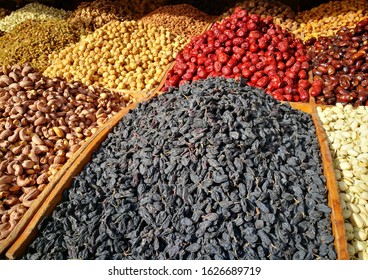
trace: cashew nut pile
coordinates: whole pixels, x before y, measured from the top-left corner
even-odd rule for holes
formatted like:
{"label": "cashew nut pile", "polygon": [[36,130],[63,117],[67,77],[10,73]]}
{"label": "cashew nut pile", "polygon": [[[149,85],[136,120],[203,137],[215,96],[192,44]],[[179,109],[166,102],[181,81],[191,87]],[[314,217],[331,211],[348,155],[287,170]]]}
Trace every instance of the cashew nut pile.
{"label": "cashew nut pile", "polygon": [[108,118],[130,102],[129,98],[118,93],[86,86],[79,82],[68,83],[64,80],[59,78],[52,79],[44,77],[27,64],[22,67],[18,65],[0,68],[0,240],[7,237],[24,214],[52,178],[69,158],[78,150],[83,142],[95,132],[98,126],[104,124]]}
{"label": "cashew nut pile", "polygon": [[334,107],[327,108],[323,110],[318,106],[318,112],[324,128],[327,134],[334,162],[335,175],[340,189],[340,201],[345,222],[346,233],[348,242],[348,251],[351,259],[361,259],[368,260],[368,108],[363,106],[353,108],[351,104],[343,107],[343,105],[339,103]]}
{"label": "cashew nut pile", "polygon": [[169,63],[173,61],[176,55],[184,46],[188,40],[174,35],[164,28],[145,24],[141,21],[112,21],[83,38],[79,42],[64,49],[58,54],[50,55],[51,65],[44,71],[44,75],[51,77],[63,77],[70,81],[76,80],[88,85],[94,85],[108,88],[144,91],[149,91],[155,88],[159,84],[161,76]]}

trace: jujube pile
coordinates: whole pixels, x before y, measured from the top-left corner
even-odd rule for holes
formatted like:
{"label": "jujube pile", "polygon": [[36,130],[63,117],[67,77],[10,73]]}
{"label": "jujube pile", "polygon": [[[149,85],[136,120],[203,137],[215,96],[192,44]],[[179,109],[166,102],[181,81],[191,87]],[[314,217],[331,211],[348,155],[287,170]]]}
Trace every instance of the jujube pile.
{"label": "jujube pile", "polygon": [[331,210],[327,205],[327,194],[316,133],[310,115],[280,103],[262,91],[231,79],[211,78],[206,80],[184,85],[138,106],[123,118],[83,170],[74,180],[71,187],[50,217],[41,223],[38,236],[28,249],[24,259],[248,259],[336,259],[330,217]]}
{"label": "jujube pile", "polygon": [[210,30],[198,37],[194,37],[191,41],[177,57],[173,69],[169,71],[163,90],[164,91],[171,87],[176,87],[190,81],[194,81],[212,76],[220,76],[234,78],[245,77],[248,85],[258,87],[263,89],[277,100],[298,101],[307,102],[309,98],[308,90],[310,86],[308,79],[309,61],[304,45],[290,33],[273,24],[271,17],[263,18],[254,14],[248,15],[246,11],[236,7],[235,13],[220,23],[215,23]]}

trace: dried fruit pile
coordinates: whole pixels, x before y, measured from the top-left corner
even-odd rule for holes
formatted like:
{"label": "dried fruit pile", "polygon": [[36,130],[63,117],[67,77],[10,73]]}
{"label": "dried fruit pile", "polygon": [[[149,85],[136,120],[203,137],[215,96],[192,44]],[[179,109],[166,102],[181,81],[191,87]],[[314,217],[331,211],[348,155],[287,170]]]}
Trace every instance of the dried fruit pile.
{"label": "dried fruit pile", "polygon": [[310,95],[316,97],[316,103],[327,104],[331,105],[340,102],[345,104],[350,103],[355,106],[364,105],[368,105],[368,19],[358,23],[354,29],[350,29],[343,27],[334,37],[321,37],[310,48],[309,52],[312,59],[312,64],[314,81],[310,90]]}
{"label": "dried fruit pile", "polygon": [[128,114],[114,129],[81,173],[76,178],[51,216],[41,223],[39,235],[29,247],[24,259],[276,259],[336,259],[331,229],[330,209],[327,205],[327,193],[315,130],[310,116],[275,100],[260,90],[246,86],[232,79],[211,78],[206,80],[184,85],[139,106]]}
{"label": "dried fruit pile", "polygon": [[247,79],[247,85],[260,87],[277,100],[298,101],[307,102],[309,98],[308,90],[310,86],[307,72],[309,68],[308,59],[304,45],[290,33],[273,24],[271,17],[263,18],[254,14],[250,15],[244,10],[236,8],[235,13],[220,23],[215,23],[210,30],[198,37],[194,37],[181,53],[177,55],[174,67],[169,72],[163,90],[164,91],[171,87],[176,87],[184,83],[213,76],[234,77],[243,77]]}
{"label": "dried fruit pile", "polygon": [[68,45],[79,41],[84,32],[81,27],[67,23],[65,20],[30,20],[22,23],[17,26],[11,31],[0,37],[0,65],[6,65],[23,64],[27,62],[31,63],[32,66],[36,68],[42,73],[50,63],[48,56],[54,52],[58,52]]}
{"label": "dried fruit pile", "polygon": [[340,201],[342,208],[342,212],[345,219],[345,226],[348,243],[348,251],[351,258],[368,260],[368,170],[367,166],[368,162],[368,107],[361,106],[353,109],[352,105],[344,106],[340,104],[333,107],[324,109],[318,108],[318,112],[324,128],[328,137],[334,161],[335,172],[340,190]]}
{"label": "dried fruit pile", "polygon": [[51,65],[44,71],[44,75],[51,77],[63,77],[70,81],[76,80],[89,85],[93,85],[116,89],[129,89],[127,90],[149,91],[158,86],[162,74],[170,62],[172,62],[187,40],[173,34],[163,27],[157,27],[138,21],[112,21],[83,38],[79,42],[64,49],[59,53],[50,56],[51,61]]}
{"label": "dried fruit pile", "polygon": [[144,22],[156,26],[161,26],[169,30],[174,34],[178,35],[182,37],[186,37],[197,36],[203,33],[206,26],[213,21],[214,17],[212,17],[204,13],[190,5],[183,4],[181,5],[169,5],[161,7],[157,9],[151,13],[143,17],[142,20]]}
{"label": "dried fruit pile", "polygon": [[99,125],[104,124],[108,118],[128,103],[125,97],[117,93],[85,86],[79,82],[68,83],[60,78],[49,79],[44,77],[29,65],[22,67],[16,65],[12,67],[3,67],[0,71],[0,240],[7,237],[27,210],[52,178],[69,158],[79,149],[85,139],[92,135]]}

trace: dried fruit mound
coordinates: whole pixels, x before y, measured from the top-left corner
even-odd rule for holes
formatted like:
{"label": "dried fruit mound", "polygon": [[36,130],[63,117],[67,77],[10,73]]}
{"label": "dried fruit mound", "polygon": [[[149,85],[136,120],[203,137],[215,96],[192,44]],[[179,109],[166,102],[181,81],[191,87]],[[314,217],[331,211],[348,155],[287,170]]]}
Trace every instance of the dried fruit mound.
{"label": "dried fruit mound", "polygon": [[30,245],[24,259],[31,259],[209,259],[336,259],[333,243],[334,239],[331,232],[330,209],[327,205],[327,193],[315,130],[310,116],[278,102],[258,89],[247,86],[232,79],[211,78],[182,86],[137,107],[122,120],[104,142],[91,161],[77,177],[52,215],[39,226],[40,236]]}

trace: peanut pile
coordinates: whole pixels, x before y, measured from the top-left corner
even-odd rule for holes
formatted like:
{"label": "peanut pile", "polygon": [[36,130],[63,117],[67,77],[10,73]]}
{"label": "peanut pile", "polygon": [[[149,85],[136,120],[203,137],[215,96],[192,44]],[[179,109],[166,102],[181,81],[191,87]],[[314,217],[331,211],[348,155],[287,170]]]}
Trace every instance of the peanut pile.
{"label": "peanut pile", "polygon": [[213,21],[214,17],[208,15],[199,10],[192,6],[187,4],[182,4],[180,5],[170,5],[164,6],[159,8],[147,15],[142,18],[142,21],[145,23],[151,24],[155,26],[162,26],[170,30],[173,34],[185,37],[198,36],[203,33],[206,26]]}
{"label": "peanut pile", "polygon": [[10,67],[3,67],[0,71],[0,241],[7,237],[24,214],[52,178],[69,158],[79,149],[83,142],[95,132],[98,126],[103,125],[109,117],[127,105],[130,101],[129,97],[118,93],[86,86],[79,82],[68,83],[64,80],[59,78],[52,79],[44,77],[27,63],[22,67],[18,65]]}
{"label": "peanut pile", "polygon": [[102,27],[84,38],[79,42],[64,49],[58,54],[50,55],[51,65],[45,70],[44,75],[51,77],[64,77],[69,81],[78,80],[85,84],[105,87],[109,88],[135,90],[142,91],[149,91],[155,88],[160,82],[160,78],[167,67],[169,63],[173,61],[176,55],[184,46],[187,40],[179,36],[175,36],[166,29],[162,27],[157,27],[138,21],[112,21]]}
{"label": "peanut pile", "polygon": [[355,108],[351,105],[344,106],[338,103],[336,106],[322,110],[319,106],[318,112],[324,128],[327,134],[334,162],[335,175],[340,189],[340,201],[345,222],[345,226],[348,243],[348,251],[351,259],[361,259],[368,260],[368,157],[368,108],[362,106]]}

